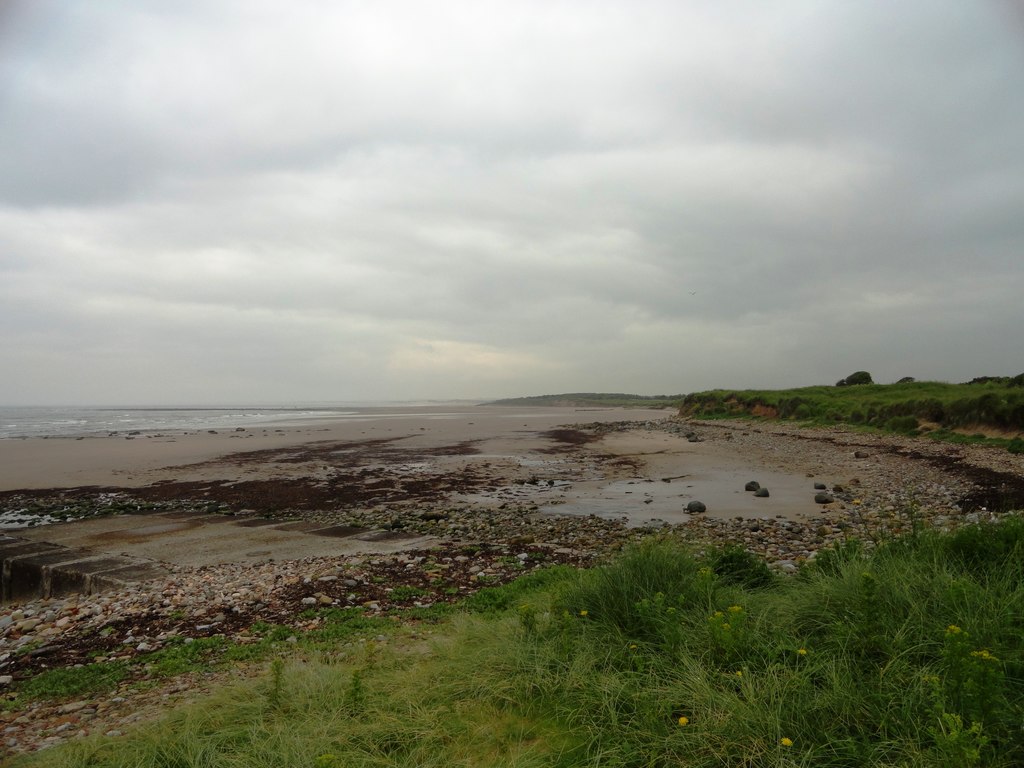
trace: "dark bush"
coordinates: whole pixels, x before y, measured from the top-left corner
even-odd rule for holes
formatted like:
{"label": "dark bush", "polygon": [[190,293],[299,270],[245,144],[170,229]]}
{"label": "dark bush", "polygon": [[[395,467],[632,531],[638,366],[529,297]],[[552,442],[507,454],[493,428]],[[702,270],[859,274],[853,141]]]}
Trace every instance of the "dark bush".
{"label": "dark bush", "polygon": [[846,377],[845,382],[847,386],[872,384],[873,382],[870,372],[864,371],[858,371]]}
{"label": "dark bush", "polygon": [[738,545],[727,545],[712,550],[707,556],[708,562],[713,571],[724,583],[737,585],[747,588],[756,588],[769,586],[773,580],[772,574],[764,560]]}

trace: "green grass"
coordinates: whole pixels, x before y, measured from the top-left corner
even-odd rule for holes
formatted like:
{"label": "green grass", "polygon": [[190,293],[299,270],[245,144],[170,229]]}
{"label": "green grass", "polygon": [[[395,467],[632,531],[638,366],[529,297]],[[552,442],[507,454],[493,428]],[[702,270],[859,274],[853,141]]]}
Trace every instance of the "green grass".
{"label": "green grass", "polygon": [[19,698],[26,700],[70,698],[112,690],[128,676],[128,665],[122,662],[105,662],[76,667],[62,668],[44,671],[24,683],[18,690]]}
{"label": "green grass", "polygon": [[[121,739],[89,739],[15,763],[19,766],[123,768],[130,766],[316,766],[598,766],[610,768],[811,766],[825,768],[1008,768],[1024,761],[1024,519],[1009,516],[1002,523],[962,529],[955,533],[920,532],[880,544],[872,552],[853,541],[828,551],[793,577],[765,577],[757,560],[734,549],[697,555],[672,538],[648,539],[589,572],[554,568],[484,592],[431,628],[430,642],[392,619],[371,619],[344,612],[326,615],[340,634],[332,652],[324,635],[312,647],[301,640],[288,660],[275,659],[262,679],[241,683]],[[386,644],[350,641],[380,629],[379,621],[394,627]]]}
{"label": "green grass", "polygon": [[[899,384],[837,387],[820,386],[783,390],[716,390],[686,395],[680,413],[703,418],[727,417],[752,414],[819,424],[844,423],[915,435],[923,428],[930,428],[936,437],[951,439],[961,431],[992,429],[1011,433],[1024,431],[1024,387],[1015,379],[969,384],[950,384],[935,382],[915,382]],[[1024,442],[1018,439],[996,441],[1015,451],[1024,451]],[[985,440],[984,434],[973,440]]]}

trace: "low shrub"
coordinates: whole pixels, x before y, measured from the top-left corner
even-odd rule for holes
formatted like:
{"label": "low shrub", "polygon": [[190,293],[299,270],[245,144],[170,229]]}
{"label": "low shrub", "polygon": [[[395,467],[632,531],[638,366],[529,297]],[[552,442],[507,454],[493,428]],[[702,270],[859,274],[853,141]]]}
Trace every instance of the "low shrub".
{"label": "low shrub", "polygon": [[770,586],[775,580],[764,559],[750,552],[740,545],[727,545],[710,550],[707,556],[708,564],[723,583],[753,589]]}

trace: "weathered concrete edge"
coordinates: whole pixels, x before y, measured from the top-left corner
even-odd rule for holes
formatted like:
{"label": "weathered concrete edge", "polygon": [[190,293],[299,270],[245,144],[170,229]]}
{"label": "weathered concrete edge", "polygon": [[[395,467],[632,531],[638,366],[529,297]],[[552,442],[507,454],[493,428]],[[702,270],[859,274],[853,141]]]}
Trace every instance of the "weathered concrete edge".
{"label": "weathered concrete edge", "polygon": [[0,575],[0,603],[4,604],[65,596],[74,593],[89,595],[168,575],[166,569],[156,562],[106,553],[68,547],[47,542],[28,540],[0,533],[0,560],[2,564]]}

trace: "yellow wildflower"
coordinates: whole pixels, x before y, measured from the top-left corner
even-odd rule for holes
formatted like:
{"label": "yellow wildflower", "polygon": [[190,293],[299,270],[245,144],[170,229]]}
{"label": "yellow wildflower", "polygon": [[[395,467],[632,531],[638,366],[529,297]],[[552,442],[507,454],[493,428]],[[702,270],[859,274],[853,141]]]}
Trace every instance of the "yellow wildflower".
{"label": "yellow wildflower", "polygon": [[729,613],[739,613],[743,611],[743,610],[742,606],[737,605],[733,605],[728,608]]}
{"label": "yellow wildflower", "polygon": [[946,630],[946,634],[953,635],[961,633],[962,631],[960,627],[954,624],[950,624]]}
{"label": "yellow wildflower", "polygon": [[809,653],[808,652],[805,648],[800,648],[797,650],[797,654],[801,656],[805,656]]}
{"label": "yellow wildflower", "polygon": [[737,670],[737,671],[734,673],[736,677],[741,678],[743,675],[742,671]]}
{"label": "yellow wildflower", "polygon": [[680,716],[678,719],[678,724],[681,726],[685,726],[689,723],[689,719],[685,716]]}
{"label": "yellow wildflower", "polygon": [[984,661],[990,661],[995,662],[999,659],[993,655],[986,649],[981,649],[983,650],[972,651],[970,655],[973,657],[980,659]]}
{"label": "yellow wildflower", "polygon": [[585,617],[588,615],[588,611],[584,609],[585,610],[580,610],[579,614],[581,617]]}
{"label": "yellow wildflower", "polygon": [[784,737],[780,739],[780,744],[784,747],[792,747],[794,743],[789,737]]}
{"label": "yellow wildflower", "polygon": [[719,619],[724,617],[724,613],[720,611],[716,611],[713,616],[713,618]]}
{"label": "yellow wildflower", "polygon": [[635,644],[631,644],[629,647],[630,650],[637,650],[638,646]]}

